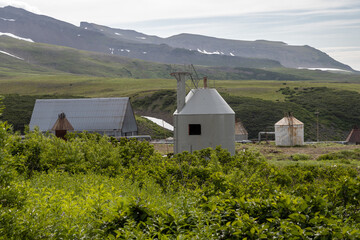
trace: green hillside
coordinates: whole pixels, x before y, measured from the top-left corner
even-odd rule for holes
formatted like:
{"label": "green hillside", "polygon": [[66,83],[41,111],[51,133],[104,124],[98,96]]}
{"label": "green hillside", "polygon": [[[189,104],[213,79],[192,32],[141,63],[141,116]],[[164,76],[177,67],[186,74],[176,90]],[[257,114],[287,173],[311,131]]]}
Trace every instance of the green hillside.
{"label": "green hillside", "polygon": [[[0,50],[14,55],[22,59],[18,59],[2,53],[0,53],[0,78],[7,78],[25,74],[56,75],[64,76],[71,75],[83,75],[96,77],[137,78],[158,78],[167,79],[171,78],[169,74],[174,71],[194,71],[182,65],[164,64],[149,62],[118,56],[106,54],[82,51],[66,47],[45,44],[33,43],[18,40],[4,36],[0,36]],[[360,79],[360,75],[349,74],[324,73],[316,71],[289,69],[262,69],[248,68],[241,66],[232,68],[226,67],[214,67],[196,66],[196,70],[200,76],[207,76],[212,79],[225,80],[244,80],[248,79],[261,80],[290,80],[294,81],[305,80],[348,81],[356,81]]]}

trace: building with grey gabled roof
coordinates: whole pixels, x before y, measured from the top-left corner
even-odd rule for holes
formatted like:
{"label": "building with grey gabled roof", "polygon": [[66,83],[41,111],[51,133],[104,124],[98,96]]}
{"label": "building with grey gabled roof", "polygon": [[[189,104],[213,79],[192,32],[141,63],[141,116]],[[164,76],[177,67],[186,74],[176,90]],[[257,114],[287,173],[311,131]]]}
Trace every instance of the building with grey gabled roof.
{"label": "building with grey gabled roof", "polygon": [[71,99],[37,99],[35,104],[30,123],[30,130],[33,130],[37,126],[41,132],[51,131],[58,118],[58,114],[65,113],[67,120],[72,124],[74,131],[83,132],[81,131],[95,132],[115,137],[124,136],[130,136],[137,135],[138,129],[133,110],[128,97],[124,97],[120,98],[93,98]]}

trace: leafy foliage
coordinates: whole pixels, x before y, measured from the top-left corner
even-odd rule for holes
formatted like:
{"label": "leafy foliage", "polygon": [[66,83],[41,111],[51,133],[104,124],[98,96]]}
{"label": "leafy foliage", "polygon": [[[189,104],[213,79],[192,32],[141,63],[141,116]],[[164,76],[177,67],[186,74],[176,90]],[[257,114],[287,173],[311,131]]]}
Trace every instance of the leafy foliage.
{"label": "leafy foliage", "polygon": [[0,135],[0,175],[1,179],[0,212],[0,235],[8,239],[139,239],[239,239],[243,238],[252,239],[358,239],[360,235],[360,177],[358,167],[314,165],[278,167],[268,164],[263,156],[257,152],[245,150],[232,156],[222,148],[197,150],[192,154],[186,152],[172,156],[160,156],[149,143],[122,138],[119,143],[113,139],[95,134],[82,133],[67,135],[67,141],[35,132],[27,133],[23,140],[17,135],[12,134],[10,127],[1,122]]}

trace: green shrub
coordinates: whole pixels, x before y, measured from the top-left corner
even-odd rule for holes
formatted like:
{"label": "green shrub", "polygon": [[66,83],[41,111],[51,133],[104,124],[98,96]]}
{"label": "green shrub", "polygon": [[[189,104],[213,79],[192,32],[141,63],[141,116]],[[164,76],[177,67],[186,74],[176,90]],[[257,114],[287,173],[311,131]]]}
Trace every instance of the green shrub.
{"label": "green shrub", "polygon": [[291,160],[296,161],[303,161],[310,160],[311,158],[311,156],[307,154],[295,154],[290,156]]}

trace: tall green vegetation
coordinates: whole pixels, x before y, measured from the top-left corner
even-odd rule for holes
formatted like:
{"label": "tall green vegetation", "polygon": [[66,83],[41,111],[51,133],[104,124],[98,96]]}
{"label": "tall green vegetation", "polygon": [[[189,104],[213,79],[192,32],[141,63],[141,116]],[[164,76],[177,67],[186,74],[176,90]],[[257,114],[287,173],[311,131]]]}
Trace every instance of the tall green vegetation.
{"label": "tall green vegetation", "polygon": [[172,156],[160,156],[149,143],[134,140],[122,139],[118,142],[110,138],[87,133],[67,135],[67,142],[52,135],[44,136],[37,131],[26,134],[23,140],[17,135],[12,134],[10,129],[4,123],[0,123],[0,172],[1,180],[0,211],[0,236],[7,239],[199,239],[360,239],[360,180],[359,169],[343,165],[332,166],[316,165],[278,167],[268,164],[262,155],[256,152],[245,150],[231,156],[227,151],[220,148],[197,151],[192,154],[186,152]]}

